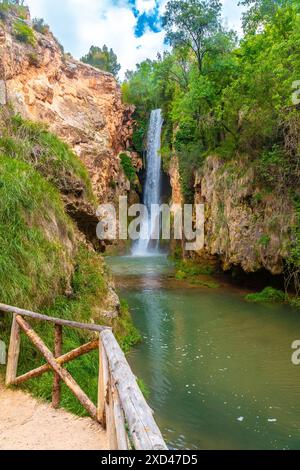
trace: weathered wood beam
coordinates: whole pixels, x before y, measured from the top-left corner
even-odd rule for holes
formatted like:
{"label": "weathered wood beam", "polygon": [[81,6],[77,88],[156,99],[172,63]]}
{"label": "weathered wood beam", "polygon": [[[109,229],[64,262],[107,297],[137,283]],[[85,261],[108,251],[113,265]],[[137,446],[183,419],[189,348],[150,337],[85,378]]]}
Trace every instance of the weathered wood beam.
{"label": "weathered wood beam", "polygon": [[106,353],[101,340],[101,336],[99,334],[99,365],[98,388],[98,393],[97,416],[97,420],[101,423],[104,428],[106,428],[106,415],[108,400],[109,375],[109,371]]}
{"label": "weathered wood beam", "polygon": [[14,314],[12,323],[10,341],[6,373],[6,385],[8,386],[12,385],[17,375],[18,362],[20,350],[20,340],[21,342],[20,333],[20,328],[17,322],[17,318],[16,314]]}
{"label": "weathered wood beam", "polygon": [[118,443],[116,426],[114,413],[113,388],[111,377],[110,377],[109,381],[108,394],[108,402],[106,408],[106,428],[108,436],[109,449],[112,450],[119,450],[118,447]]}
{"label": "weathered wood beam", "polygon": [[[99,340],[95,340],[88,343],[63,355],[56,359],[56,362],[60,365],[62,365],[78,358],[85,354],[90,352],[98,348]],[[35,369],[16,378],[12,384],[13,385],[19,385],[31,379],[36,378],[47,372],[52,371],[52,367],[48,364],[39,367]]]}
{"label": "weathered wood beam", "polygon": [[72,328],[92,331],[101,332],[105,330],[112,330],[112,328],[93,324],[88,324],[82,323],[51,317],[37,313],[26,310],[20,309],[16,307],[10,306],[4,304],[0,304],[0,311],[7,313],[13,313],[18,315],[49,322],[54,323],[58,325],[66,326]]}
{"label": "weathered wood beam", "polygon": [[42,340],[36,333],[32,328],[21,316],[17,315],[16,320],[18,324],[36,347],[44,357],[51,367],[60,377],[79,401],[92,417],[95,420],[97,416],[97,410],[95,405],[91,401],[73,378],[69,372],[62,368],[53,355]]}
{"label": "weathered wood beam", "polygon": [[[55,373],[54,376],[53,382],[52,397],[52,406],[55,410],[56,409],[58,408],[60,404],[61,394],[61,380],[59,374]],[[56,359],[62,355],[63,330],[63,327],[60,325],[55,325],[55,329],[54,352],[54,356]]]}
{"label": "weathered wood beam", "polygon": [[101,339],[108,359],[109,367],[113,383],[117,389],[120,400],[134,445],[136,450],[168,450],[160,431],[153,417],[153,414],[137,384],[136,380],[125,357],[125,356],[111,331],[105,331],[101,333]]}
{"label": "weathered wood beam", "polygon": [[116,434],[117,448],[119,451],[124,450],[129,450],[129,443],[126,429],[126,425],[124,415],[119,398],[118,393],[114,386],[112,390],[113,404],[113,408],[114,422]]}

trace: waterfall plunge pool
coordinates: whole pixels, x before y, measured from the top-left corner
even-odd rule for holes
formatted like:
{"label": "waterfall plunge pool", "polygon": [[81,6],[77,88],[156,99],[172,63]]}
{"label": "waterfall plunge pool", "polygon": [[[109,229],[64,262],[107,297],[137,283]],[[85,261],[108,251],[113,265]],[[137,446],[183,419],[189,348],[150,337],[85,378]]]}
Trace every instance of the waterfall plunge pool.
{"label": "waterfall plunge pool", "polygon": [[135,324],[142,332],[143,342],[132,350],[128,358],[133,370],[137,376],[143,379],[150,391],[149,403],[155,412],[155,417],[170,448],[185,449],[300,449],[300,368],[291,364],[292,342],[300,337],[300,312],[285,305],[257,305],[244,302],[244,292],[230,286],[223,285],[218,289],[199,288],[174,279],[172,263],[165,257],[108,257],[107,261],[113,272],[120,296],[128,301]]}

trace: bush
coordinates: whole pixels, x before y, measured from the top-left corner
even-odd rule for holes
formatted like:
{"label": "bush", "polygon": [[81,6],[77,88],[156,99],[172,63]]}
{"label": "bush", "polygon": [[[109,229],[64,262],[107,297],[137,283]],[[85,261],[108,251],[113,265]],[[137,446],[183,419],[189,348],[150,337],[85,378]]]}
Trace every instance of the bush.
{"label": "bush", "polygon": [[33,29],[38,32],[45,35],[46,34],[49,32],[49,26],[45,23],[44,19],[40,18],[34,18],[32,22],[33,24]]}
{"label": "bush", "polygon": [[6,19],[8,14],[10,10],[10,7],[8,3],[4,2],[2,3],[0,3],[0,18],[1,20],[5,20]]}
{"label": "bush", "polygon": [[250,302],[261,303],[268,302],[277,303],[284,302],[285,300],[285,294],[283,291],[275,289],[271,287],[266,287],[264,290],[259,293],[248,294],[245,298],[246,301]]}
{"label": "bush", "polygon": [[28,60],[30,65],[35,67],[39,67],[40,65],[40,63],[38,55],[35,53],[32,53],[28,54]]}
{"label": "bush", "polygon": [[13,33],[17,40],[24,43],[29,44],[34,47],[36,43],[34,32],[30,26],[23,21],[19,20],[14,23],[13,28]]}
{"label": "bush", "polygon": [[124,153],[120,155],[121,164],[125,174],[128,180],[132,183],[134,183],[136,179],[136,175],[135,168],[133,167],[131,159],[127,154]]}

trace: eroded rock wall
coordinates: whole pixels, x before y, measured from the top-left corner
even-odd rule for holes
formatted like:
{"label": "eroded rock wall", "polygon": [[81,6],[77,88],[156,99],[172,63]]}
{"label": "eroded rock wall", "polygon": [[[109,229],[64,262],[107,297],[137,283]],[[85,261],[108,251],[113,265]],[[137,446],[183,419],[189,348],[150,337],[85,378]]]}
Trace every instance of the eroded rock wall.
{"label": "eroded rock wall", "polygon": [[[192,254],[193,257],[206,259],[210,256],[214,256],[221,261],[224,271],[239,265],[246,273],[254,272],[264,269],[275,275],[283,273],[284,261],[287,257],[291,241],[291,231],[296,219],[292,203],[288,196],[276,191],[263,191],[255,182],[253,169],[244,161],[235,160],[230,162],[225,162],[217,156],[210,156],[206,160],[202,169],[195,174],[195,203],[205,203],[205,247],[201,252]],[[175,158],[172,163],[170,169],[171,182],[173,190],[173,202],[180,202],[182,196],[180,192],[180,177]]]}
{"label": "eroded rock wall", "polygon": [[112,75],[77,61],[64,54],[51,32],[45,34],[35,33],[35,46],[17,40],[13,33],[13,24],[16,19],[12,17],[0,25],[0,104],[12,103],[15,111],[21,114],[24,118],[48,124],[51,131],[69,143],[87,167],[92,181],[94,191],[99,201],[109,201],[128,191],[130,187],[122,169],[118,155],[122,151],[129,148],[132,131],[131,108],[123,105],[119,86]]}

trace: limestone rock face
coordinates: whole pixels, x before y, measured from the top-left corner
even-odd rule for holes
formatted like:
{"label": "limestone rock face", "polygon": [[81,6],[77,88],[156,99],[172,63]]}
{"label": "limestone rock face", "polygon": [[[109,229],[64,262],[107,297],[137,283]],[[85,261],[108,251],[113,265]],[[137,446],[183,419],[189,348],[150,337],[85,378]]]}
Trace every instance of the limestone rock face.
{"label": "limestone rock face", "polygon": [[[291,229],[295,221],[295,216],[292,203],[286,196],[277,192],[262,192],[255,183],[253,170],[243,161],[225,162],[215,156],[211,156],[206,159],[203,169],[195,174],[195,203],[205,203],[205,248],[200,252],[191,254],[194,258],[208,259],[213,256],[220,260],[225,271],[237,265],[247,272],[255,272],[264,269],[275,275],[283,272],[284,261],[287,257],[291,238]],[[180,178],[176,158],[171,162],[170,169],[171,182],[173,193],[173,202],[180,203],[182,199],[180,188]]]}
{"label": "limestone rock face", "polygon": [[206,215],[205,236],[205,251],[213,255],[217,255],[222,261],[225,270],[235,266],[241,266],[245,272],[254,272],[263,268],[275,275],[283,272],[283,260],[288,256],[288,247],[290,240],[291,227],[293,223],[294,211],[290,200],[280,193],[270,193],[262,194],[260,189],[255,185],[253,170],[240,161],[234,164],[224,163],[217,157],[212,156],[207,159],[202,172],[196,175],[195,190],[196,202],[204,202]]}
{"label": "limestone rock face", "polygon": [[18,41],[13,34],[13,18],[4,23],[0,28],[0,104],[11,103],[16,111],[25,118],[35,121],[41,121],[49,125],[49,129],[71,145],[88,169],[92,180],[94,191],[100,202],[110,201],[120,194],[126,194],[128,183],[120,164],[119,153],[129,148],[132,131],[132,116],[133,109],[122,104],[120,87],[112,75],[75,60],[68,55],[64,55],[59,45],[51,33],[43,34],[34,32],[36,41],[35,46]]}

